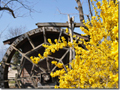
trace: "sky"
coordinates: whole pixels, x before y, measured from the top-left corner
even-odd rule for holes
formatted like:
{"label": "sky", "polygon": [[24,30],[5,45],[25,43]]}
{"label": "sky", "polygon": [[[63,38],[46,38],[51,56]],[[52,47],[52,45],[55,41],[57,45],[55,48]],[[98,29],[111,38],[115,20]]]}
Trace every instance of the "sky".
{"label": "sky", "polygon": [[[74,16],[75,18],[75,22],[76,22],[80,23],[79,14],[77,10],[74,8],[77,7],[77,4],[75,0],[29,0],[32,1],[30,2],[35,1],[34,4],[35,2],[34,6],[34,10],[38,11],[40,12],[35,12],[31,13],[31,17],[29,14],[29,12],[27,16],[20,17],[14,18],[13,18],[11,14],[9,14],[6,10],[0,18],[0,32],[3,31],[4,31],[0,37],[0,61],[1,61],[3,56],[6,51],[6,49],[10,46],[6,45],[3,45],[3,41],[6,40],[6,35],[8,34],[8,30],[11,28],[20,27],[26,27],[26,28],[25,32],[29,31],[33,29],[37,28],[37,26],[35,24],[39,22],[43,23],[46,22],[61,22],[66,23],[64,22],[68,21],[68,17],[67,14],[70,14],[70,17]],[[81,0],[83,8],[84,14],[89,14],[88,5],[87,0]],[[28,12],[24,9],[20,10],[22,11],[19,11],[18,15],[21,14],[27,13]],[[83,32],[78,28],[74,30],[76,31],[74,32],[77,32],[81,34],[83,34]],[[0,16],[2,14],[1,10],[0,12]],[[60,12],[65,14],[63,15],[64,14],[59,14],[61,13]],[[17,4],[15,5],[20,5],[18,4]],[[17,13],[17,10],[16,11]],[[85,18],[86,20],[86,17]]]}

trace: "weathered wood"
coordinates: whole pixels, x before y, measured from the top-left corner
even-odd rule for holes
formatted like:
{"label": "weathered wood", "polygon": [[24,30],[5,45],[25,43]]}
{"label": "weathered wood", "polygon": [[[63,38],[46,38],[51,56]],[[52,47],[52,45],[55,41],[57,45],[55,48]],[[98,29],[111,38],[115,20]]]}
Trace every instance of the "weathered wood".
{"label": "weathered wood", "polygon": [[45,43],[43,43],[39,45],[33,49],[25,53],[25,55],[30,54],[28,53],[32,52],[37,49],[41,47],[43,47],[41,46]]}
{"label": "weathered wood", "polygon": [[60,59],[60,61],[63,60],[63,59],[67,54],[69,52],[69,48]]}
{"label": "weathered wood", "polygon": [[2,63],[9,66],[10,65],[17,65],[13,63],[1,62],[2,65]]}
{"label": "weathered wood", "polygon": [[[71,31],[72,29],[72,34],[73,36],[74,26],[74,17],[72,17],[72,26],[71,24],[72,28]],[[72,52],[73,54],[72,59],[76,58],[75,57],[75,52],[74,48],[72,48]],[[73,40],[73,37],[72,38]],[[73,45],[73,47],[74,47],[74,46]]]}
{"label": "weathered wood", "polygon": [[[45,23],[37,23],[35,24],[39,27],[69,27],[68,23],[62,23],[52,22],[49,22]],[[84,28],[85,25],[81,23],[74,23],[74,27],[78,27],[83,26]]]}
{"label": "weathered wood", "polygon": [[79,7],[74,7],[79,11],[80,23],[81,21],[81,24],[84,19],[84,15],[82,5],[80,0],[75,0],[78,6]]}
{"label": "weathered wood", "polygon": [[62,34],[62,29],[60,29],[60,32],[58,38],[58,43]]}
{"label": "weathered wood", "polygon": [[20,77],[22,72],[23,70],[24,72],[23,67],[24,69],[25,60],[22,59],[24,59],[23,56],[20,64],[20,68],[18,74]]}
{"label": "weathered wood", "polygon": [[35,46],[32,41],[26,33],[26,36],[33,49],[35,48]]}
{"label": "weathered wood", "polygon": [[14,86],[18,86],[16,87],[21,88],[19,81],[20,80],[17,80],[18,77],[17,76],[19,75],[15,74],[15,83],[16,85]]}
{"label": "weathered wood", "polygon": [[50,72],[50,67],[48,58],[46,58],[46,61],[48,72]]}
{"label": "weathered wood", "polygon": [[50,56],[48,56],[48,58],[57,60],[58,62],[60,59]]}
{"label": "weathered wood", "polygon": [[[72,18],[70,18],[69,14],[68,16],[68,20],[69,28],[70,38],[70,42],[73,43],[73,33],[72,22]],[[73,57],[72,47],[70,47],[69,62],[71,62]],[[71,68],[70,64],[69,67],[70,68]]]}
{"label": "weathered wood", "polygon": [[33,64],[30,76],[30,80],[31,80],[34,87],[36,88],[37,87],[37,83],[35,81],[33,77],[32,79],[34,67],[36,65]]}
{"label": "weathered wood", "polygon": [[45,72],[45,70],[39,66],[31,62],[33,61],[29,60],[31,59],[29,58],[23,53],[15,47],[11,45],[16,51],[17,51],[24,57],[37,67],[44,72]]}
{"label": "weathered wood", "polygon": [[45,34],[46,30],[45,32],[45,27],[43,27],[43,35],[44,43],[48,42],[47,41],[46,36],[46,32]]}

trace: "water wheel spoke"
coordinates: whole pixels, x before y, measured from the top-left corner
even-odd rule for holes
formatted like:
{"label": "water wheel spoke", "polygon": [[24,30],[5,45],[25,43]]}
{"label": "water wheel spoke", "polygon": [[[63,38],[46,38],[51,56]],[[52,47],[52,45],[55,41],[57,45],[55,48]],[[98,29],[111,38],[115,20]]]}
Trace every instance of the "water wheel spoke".
{"label": "water wheel spoke", "polygon": [[35,46],[32,41],[28,35],[27,33],[26,36],[31,45],[34,50]]}
{"label": "water wheel spoke", "polygon": [[34,67],[35,65],[32,66],[30,77],[32,78],[30,78],[34,87],[36,88],[37,87],[37,83],[35,81],[33,77],[32,79]]}
{"label": "water wheel spoke", "polygon": [[48,56],[48,58],[57,60],[58,62],[60,59],[50,56]]}
{"label": "water wheel spoke", "polygon": [[31,75],[30,77],[30,81],[31,80],[34,87],[35,89],[37,86],[37,85],[34,79],[34,77],[33,79]]}
{"label": "water wheel spoke", "polygon": [[65,70],[67,72],[66,66],[64,64],[62,60],[60,62],[62,63]]}
{"label": "water wheel spoke", "polygon": [[[59,61],[60,62],[61,62],[65,56],[66,56],[69,51],[69,48],[61,58]],[[56,68],[57,66],[56,66],[50,71],[53,72]],[[65,65],[64,68],[66,69]],[[64,62],[62,62],[62,63],[63,63]]]}
{"label": "water wheel spoke", "polygon": [[25,53],[26,56],[28,54],[39,48],[43,46],[41,45],[45,44],[43,43],[39,45],[33,49]]}
{"label": "water wheel spoke", "polygon": [[46,35],[45,31],[45,27],[41,28],[43,29],[43,33],[44,43],[47,43]]}
{"label": "water wheel spoke", "polygon": [[50,65],[47,57],[46,60],[46,61],[48,72],[50,72]]}
{"label": "water wheel spoke", "polygon": [[15,47],[12,45],[11,45],[13,48],[14,49],[17,51],[24,57],[33,64],[37,67],[39,67],[39,69],[41,69],[44,73],[45,71],[45,70],[37,65],[31,62],[33,61],[29,60],[31,59],[29,58],[23,53]]}
{"label": "water wheel spoke", "polygon": [[14,49],[17,51],[24,57],[32,63],[33,62],[29,59],[31,58],[29,58],[23,53],[15,47],[12,45],[11,45],[13,48]]}
{"label": "water wheel spoke", "polygon": [[18,72],[18,75],[21,76],[22,71],[24,67],[25,61],[23,56],[20,63],[20,68]]}
{"label": "water wheel spoke", "polygon": [[16,75],[15,78],[15,86],[19,88],[21,88],[20,85],[19,80],[17,80],[17,76],[19,75]]}
{"label": "water wheel spoke", "polygon": [[[46,34],[45,27],[41,28],[43,29],[43,33],[44,43],[47,44]],[[48,71],[50,71],[50,64],[49,66],[48,58],[46,58],[46,62]]]}
{"label": "water wheel spoke", "polygon": [[13,63],[1,62],[2,65],[2,63],[8,66],[11,65],[18,65]]}
{"label": "water wheel spoke", "polygon": [[39,66],[36,66],[45,73],[46,73],[46,70],[43,68]]}
{"label": "water wheel spoke", "polygon": [[[62,34],[62,29],[60,29],[60,34],[59,32],[58,40],[60,40],[60,38]],[[58,42],[59,42],[60,41],[58,41]]]}
{"label": "water wheel spoke", "polygon": [[69,52],[69,48],[65,53],[60,59],[60,61],[63,60],[63,59],[67,54]]}

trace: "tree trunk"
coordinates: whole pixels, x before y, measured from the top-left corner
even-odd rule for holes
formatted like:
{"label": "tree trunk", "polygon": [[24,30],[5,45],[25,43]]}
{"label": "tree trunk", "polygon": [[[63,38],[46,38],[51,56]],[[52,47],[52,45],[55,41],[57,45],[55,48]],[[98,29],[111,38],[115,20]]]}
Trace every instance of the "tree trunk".
{"label": "tree trunk", "polygon": [[78,5],[78,7],[74,7],[79,11],[80,22],[83,23],[82,21],[84,20],[84,17],[82,5],[80,1],[81,0],[75,0]]}

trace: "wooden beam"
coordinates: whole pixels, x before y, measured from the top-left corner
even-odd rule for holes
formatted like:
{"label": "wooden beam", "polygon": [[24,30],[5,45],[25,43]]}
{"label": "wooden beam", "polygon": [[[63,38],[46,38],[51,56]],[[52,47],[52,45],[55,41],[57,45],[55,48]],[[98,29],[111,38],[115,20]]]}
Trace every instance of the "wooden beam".
{"label": "wooden beam", "polygon": [[[69,27],[69,24],[67,23],[62,23],[52,22],[48,22],[46,23],[37,23],[35,24],[39,27]],[[78,27],[83,26],[84,28],[85,25],[81,23],[74,23],[74,27]]]}

